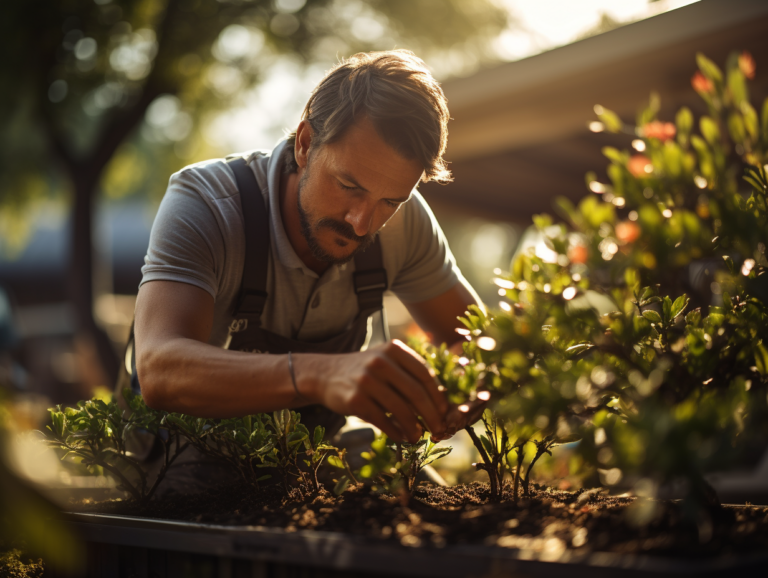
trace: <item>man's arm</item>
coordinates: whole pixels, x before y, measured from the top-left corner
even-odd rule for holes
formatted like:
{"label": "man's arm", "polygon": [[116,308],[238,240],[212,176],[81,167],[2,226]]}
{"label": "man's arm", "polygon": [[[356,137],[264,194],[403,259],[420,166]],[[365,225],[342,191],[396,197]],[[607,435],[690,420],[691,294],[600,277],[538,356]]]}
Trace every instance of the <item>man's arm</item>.
{"label": "man's arm", "polygon": [[295,392],[289,373],[287,355],[246,353],[221,349],[207,343],[212,327],[214,308],[213,298],[205,291],[190,284],[167,281],[152,281],[142,285],[137,299],[135,328],[137,372],[146,404],[153,408],[206,417],[232,417],[318,403],[342,415],[356,415],[378,427],[393,439],[407,439],[414,443],[422,434],[416,416],[423,416],[432,433],[442,433],[448,404],[422,360],[403,343],[396,341],[363,352],[331,355],[319,354],[297,354],[293,356],[299,396]]}
{"label": "man's arm", "polygon": [[432,343],[439,345],[446,342],[449,346],[464,338],[455,332],[455,328],[463,327],[456,317],[464,317],[469,305],[475,304],[482,307],[480,299],[471,287],[460,280],[451,289],[431,299],[421,302],[405,304],[408,310],[420,328],[428,334]]}

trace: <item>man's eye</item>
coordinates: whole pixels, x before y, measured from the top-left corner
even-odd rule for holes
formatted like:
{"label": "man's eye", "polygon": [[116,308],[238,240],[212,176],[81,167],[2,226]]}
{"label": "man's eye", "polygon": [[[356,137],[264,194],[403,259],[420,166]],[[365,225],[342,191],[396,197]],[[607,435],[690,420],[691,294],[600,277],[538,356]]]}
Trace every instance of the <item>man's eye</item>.
{"label": "man's eye", "polygon": [[389,206],[393,208],[397,208],[399,207],[401,203],[396,201],[386,200],[386,202]]}
{"label": "man's eye", "polygon": [[344,184],[340,181],[338,181],[338,183],[341,189],[346,190],[353,190],[357,188],[358,187],[352,186],[348,186]]}

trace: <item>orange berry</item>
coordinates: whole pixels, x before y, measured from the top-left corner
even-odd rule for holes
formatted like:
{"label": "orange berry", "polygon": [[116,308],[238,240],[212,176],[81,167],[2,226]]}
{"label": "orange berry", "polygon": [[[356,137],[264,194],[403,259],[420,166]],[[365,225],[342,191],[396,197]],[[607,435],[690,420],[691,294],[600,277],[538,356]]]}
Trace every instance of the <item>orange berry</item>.
{"label": "orange berry", "polygon": [[747,51],[743,51],[738,59],[738,64],[739,68],[746,78],[752,80],[755,76],[756,67],[755,62],[751,54]]}
{"label": "orange berry", "polygon": [[641,231],[639,226],[635,222],[629,221],[624,221],[617,224],[615,228],[616,238],[623,243],[632,243],[639,238]]}
{"label": "orange berry", "polygon": [[673,138],[676,133],[676,128],[674,124],[669,122],[653,121],[646,124],[643,128],[643,133],[645,137],[658,139],[664,142]]}
{"label": "orange berry", "polygon": [[650,159],[643,155],[633,155],[629,160],[627,167],[631,174],[637,178],[646,177],[652,170],[652,165]]}
{"label": "orange berry", "polygon": [[698,70],[694,75],[691,80],[691,84],[696,91],[702,93],[710,93],[714,91],[714,87],[711,81]]}
{"label": "orange berry", "polygon": [[571,245],[568,250],[568,257],[571,263],[586,264],[589,254],[588,248],[583,245]]}

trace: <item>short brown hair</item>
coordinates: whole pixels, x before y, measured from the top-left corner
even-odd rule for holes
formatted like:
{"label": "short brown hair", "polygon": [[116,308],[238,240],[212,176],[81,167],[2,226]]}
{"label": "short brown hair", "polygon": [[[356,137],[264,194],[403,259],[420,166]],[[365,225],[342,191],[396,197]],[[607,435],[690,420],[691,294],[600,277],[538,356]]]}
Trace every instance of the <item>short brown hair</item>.
{"label": "short brown hair", "polygon": [[[302,119],[308,120],[313,132],[312,147],[336,141],[359,118],[368,117],[384,141],[405,158],[418,161],[424,168],[423,182],[435,181],[443,183],[450,182],[452,178],[443,157],[447,141],[447,123],[449,115],[444,94],[423,61],[407,50],[395,50],[383,52],[360,53],[343,60],[329,71],[313,92],[302,114]],[[296,132],[289,134],[286,155],[286,170],[295,173],[298,169],[294,154]]]}

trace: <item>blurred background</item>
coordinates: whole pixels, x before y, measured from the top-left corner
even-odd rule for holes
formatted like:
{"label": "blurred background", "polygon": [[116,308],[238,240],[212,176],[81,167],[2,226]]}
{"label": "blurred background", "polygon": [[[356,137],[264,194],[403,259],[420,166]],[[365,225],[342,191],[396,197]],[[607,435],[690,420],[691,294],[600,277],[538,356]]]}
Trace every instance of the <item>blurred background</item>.
{"label": "blurred background", "polygon": [[[17,421],[42,424],[45,408],[55,403],[73,403],[113,387],[130,325],[151,224],[170,175],[187,164],[240,151],[270,148],[297,124],[310,92],[337,59],[359,51],[408,48],[424,59],[444,86],[452,116],[447,153],[456,182],[445,186],[430,184],[421,188],[444,229],[463,272],[488,304],[496,304],[496,290],[489,282],[495,268],[507,269],[534,213],[549,211],[556,195],[577,199],[587,193],[583,175],[606,165],[600,151],[605,145],[627,148],[634,135],[605,134],[594,120],[593,107],[599,103],[630,119],[654,91],[661,97],[661,119],[687,104],[698,116],[703,106],[690,85],[697,51],[721,62],[731,50],[750,50],[758,66],[755,91],[768,94],[767,76],[760,70],[768,61],[768,2],[753,0],[121,0],[5,0],[0,32],[3,60],[0,66],[0,386],[26,400],[14,414]],[[392,335],[403,337],[416,330],[404,307],[391,295],[386,304]]]}

